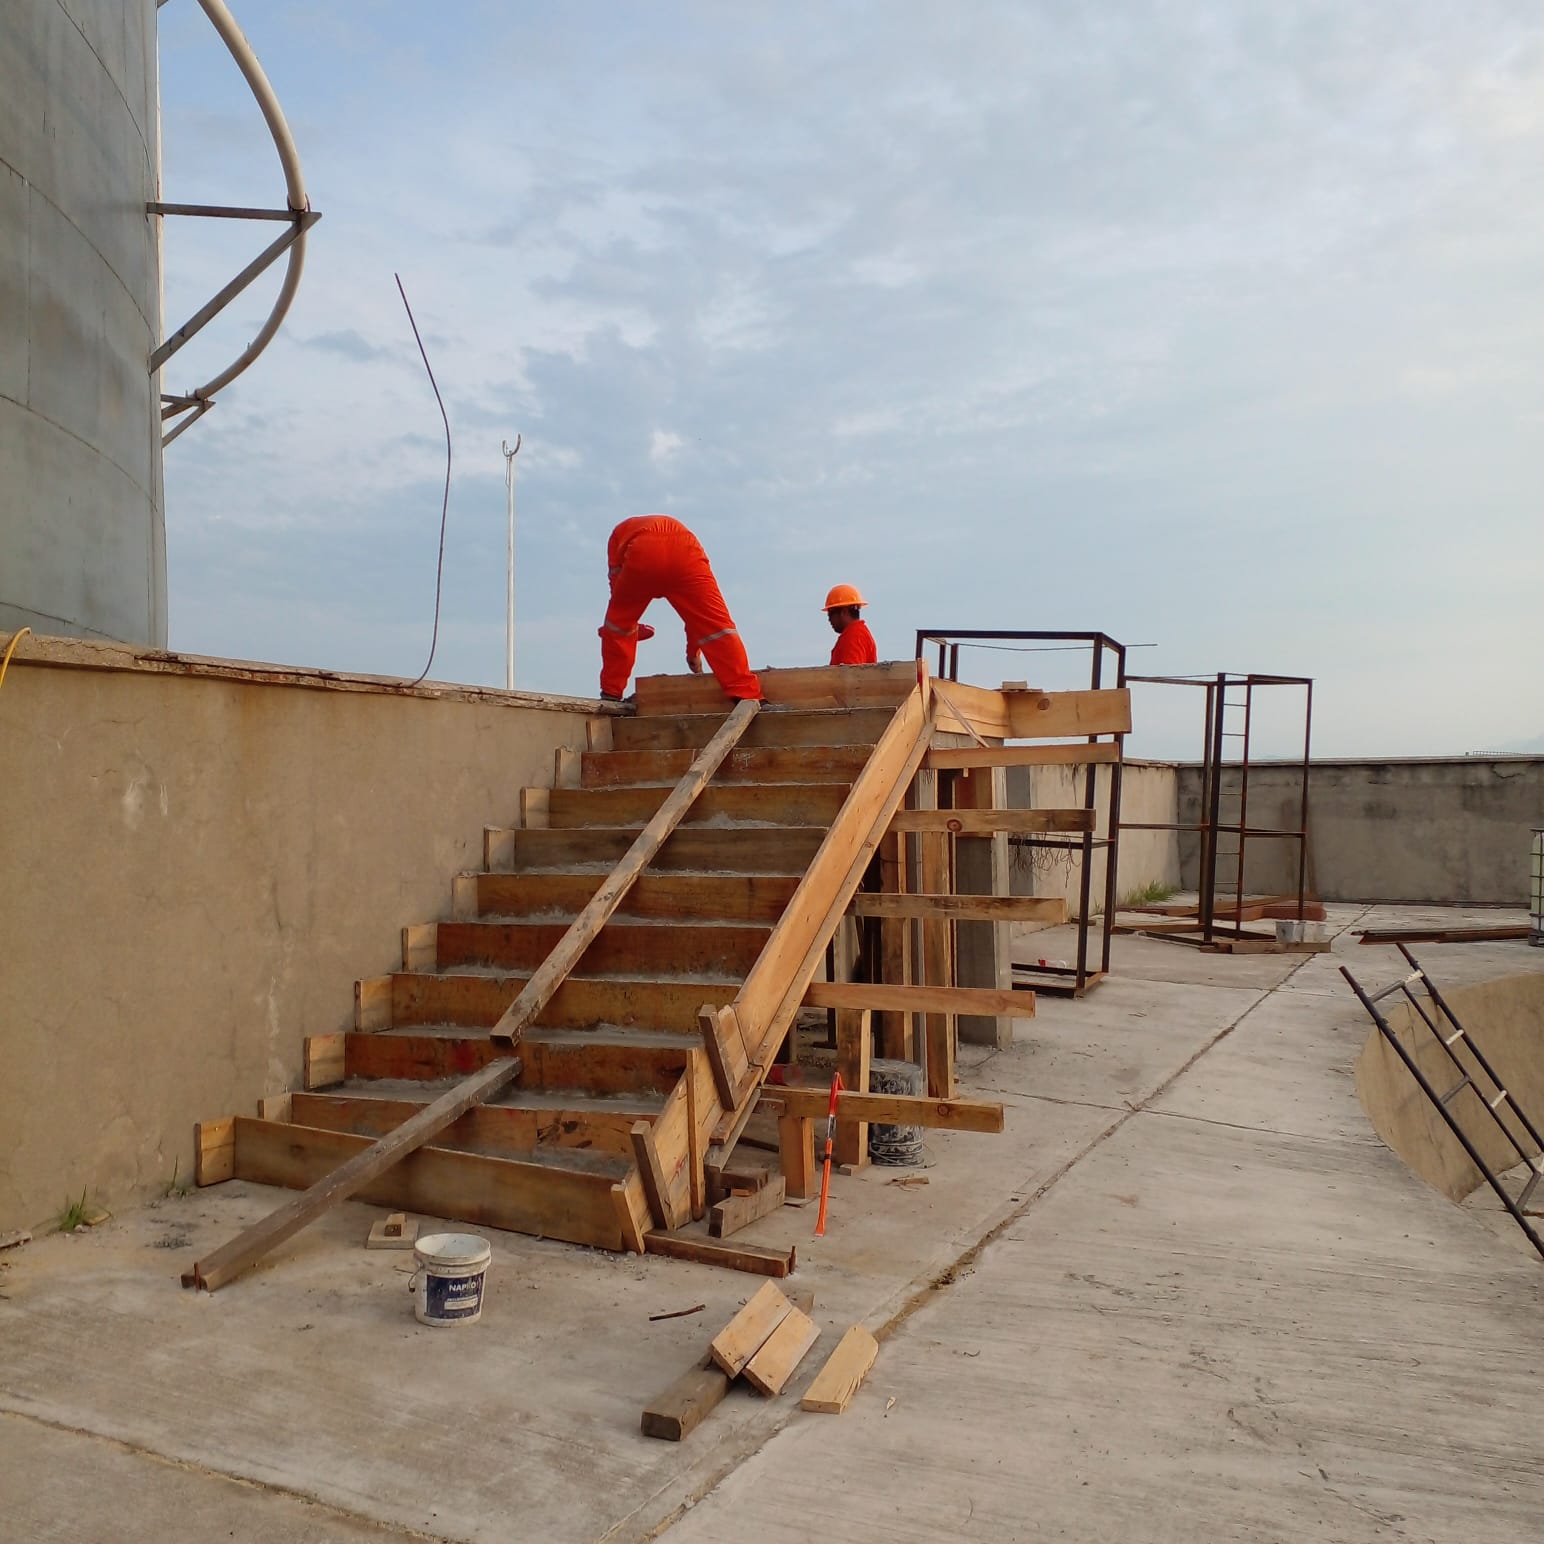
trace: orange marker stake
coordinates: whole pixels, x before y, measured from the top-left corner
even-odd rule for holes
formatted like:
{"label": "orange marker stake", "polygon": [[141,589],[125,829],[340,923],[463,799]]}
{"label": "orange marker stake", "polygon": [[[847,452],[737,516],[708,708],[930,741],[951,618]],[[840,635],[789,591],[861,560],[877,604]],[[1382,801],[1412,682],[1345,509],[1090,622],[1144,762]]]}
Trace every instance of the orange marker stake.
{"label": "orange marker stake", "polygon": [[819,1208],[815,1236],[822,1236],[825,1232],[834,1143],[834,1132],[837,1109],[838,1095],[843,1087],[840,1072],[835,1072],[832,1080],[823,1162],[823,1170]]}

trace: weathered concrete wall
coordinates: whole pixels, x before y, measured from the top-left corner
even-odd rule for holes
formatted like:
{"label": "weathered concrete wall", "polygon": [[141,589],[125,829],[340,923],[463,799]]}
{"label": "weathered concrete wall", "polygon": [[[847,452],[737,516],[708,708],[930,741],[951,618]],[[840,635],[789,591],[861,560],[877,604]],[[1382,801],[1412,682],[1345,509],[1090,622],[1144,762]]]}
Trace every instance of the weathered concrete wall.
{"label": "weathered concrete wall", "polygon": [[[1126,898],[1153,884],[1176,890],[1180,885],[1179,843],[1173,831],[1121,831],[1117,870],[1117,898]],[[1010,862],[1013,895],[1065,896],[1072,916],[1080,899],[1081,854],[1012,847]],[[1127,823],[1170,823],[1176,820],[1177,768],[1168,762],[1127,761],[1122,776],[1122,822]],[[1085,769],[1069,767],[1009,768],[1008,801],[1010,807],[1082,807]],[[1102,909],[1107,855],[1101,850],[1095,852],[1092,896],[1095,907]],[[1102,814],[1108,807],[1109,768],[1097,768],[1096,807]],[[1102,819],[1097,835],[1109,834]]]}
{"label": "weathered concrete wall", "polygon": [[[1314,761],[1310,773],[1308,883],[1323,899],[1526,905],[1529,829],[1544,823],[1544,756],[1506,756],[1364,761]],[[1267,763],[1250,768],[1249,824],[1298,828],[1300,773],[1296,765]],[[1295,843],[1252,839],[1246,853],[1246,889],[1260,894],[1296,890]],[[1200,818],[1200,769],[1182,767],[1179,782],[1180,820],[1192,823]],[[1196,885],[1197,843],[1192,837],[1180,844],[1185,886]],[[1223,795],[1237,794],[1237,776],[1225,776]]]}
{"label": "weathered concrete wall", "polygon": [[288,670],[246,681],[179,670],[63,668],[36,663],[40,655],[135,665],[135,652],[89,643],[24,640],[0,695],[0,839],[6,883],[0,889],[0,1046],[0,1228],[35,1225],[83,1189],[108,1205],[191,1173],[193,1122],[253,1109],[258,1097],[299,1086],[303,1036],[349,1026],[354,979],[385,972],[400,962],[400,927],[448,916],[452,875],[479,866],[484,824],[515,825],[520,787],[551,784],[554,747],[582,745],[590,703],[458,690],[322,687],[324,677]]}
{"label": "weathered concrete wall", "polygon": [[166,639],[165,566],[158,383],[147,366],[160,332],[159,222],[144,207],[159,195],[155,0],[8,0],[0,9],[0,554],[0,632],[27,625],[43,633],[93,635],[161,645]]}

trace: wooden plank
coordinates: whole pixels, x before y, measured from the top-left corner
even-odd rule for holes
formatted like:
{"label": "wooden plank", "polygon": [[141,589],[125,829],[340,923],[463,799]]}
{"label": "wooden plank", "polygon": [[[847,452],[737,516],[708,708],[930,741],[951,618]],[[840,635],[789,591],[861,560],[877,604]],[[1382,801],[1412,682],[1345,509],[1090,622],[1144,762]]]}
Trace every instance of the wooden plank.
{"label": "wooden plank", "polygon": [[649,1122],[639,1121],[632,1126],[630,1135],[637,1168],[646,1194],[649,1210],[655,1223],[662,1227],[671,1227],[673,1211],[669,1203],[669,1189],[657,1149],[652,1137],[652,1128]]}
{"label": "wooden plank", "polygon": [[[911,972],[910,954],[913,928],[903,915],[860,910],[859,903],[864,897],[860,891],[849,908],[849,916],[879,915],[879,979],[894,984],[909,983]],[[880,891],[890,899],[897,899],[910,887],[904,859],[906,840],[900,833],[887,832],[880,845]],[[886,1010],[877,1019],[877,1031],[882,1055],[896,1059],[911,1059],[911,1019],[906,1015]]]}
{"label": "wooden plank", "polygon": [[731,1379],[739,1376],[751,1359],[788,1315],[795,1310],[784,1294],[771,1280],[759,1288],[712,1340],[708,1351],[712,1359]]}
{"label": "wooden plank", "polygon": [[[611,716],[597,716],[586,720],[586,753],[602,754],[610,752],[613,747],[614,740]],[[682,774],[688,768],[682,766]]]}
{"label": "wooden plank", "polygon": [[[836,1004],[837,1034],[837,1064],[845,1087],[861,1092],[868,1092],[872,1042],[872,1006],[853,1007]],[[868,1124],[860,1120],[839,1118],[835,1130],[834,1157],[836,1162],[858,1168],[868,1163]],[[839,991],[851,987],[854,983],[842,983]],[[900,987],[890,989],[904,993],[912,989]]]}
{"label": "wooden plank", "polygon": [[625,1248],[631,1253],[644,1254],[644,1238],[652,1223],[640,1176],[635,1173],[629,1180],[612,1186],[612,1198]]}
{"label": "wooden plank", "polygon": [[[616,912],[618,918],[673,922],[682,917],[703,916],[724,924],[745,923],[769,924],[777,921],[793,896],[799,880],[792,876],[721,875],[680,873],[666,874],[644,871]],[[574,914],[584,906],[598,887],[600,875],[579,873],[521,873],[466,876],[474,891],[475,905],[465,913],[465,917],[538,916],[544,913]]]}
{"label": "wooden plank", "polygon": [[[610,1153],[633,1160],[632,1125],[658,1115],[658,1102],[654,1095],[605,1099],[576,1094],[559,1102],[528,1105],[493,1103],[473,1107],[434,1138],[436,1147],[483,1152],[492,1156],[520,1156],[542,1148],[562,1147]],[[371,1095],[301,1093],[293,1096],[288,1118],[301,1125],[380,1138],[428,1104],[430,1095],[419,1098],[388,1098]]]}
{"label": "wooden plank", "polygon": [[[287,1092],[282,1094],[264,1097],[258,1100],[257,1105],[258,1118],[266,1121],[289,1122],[292,1118],[295,1094]],[[299,1097],[309,1097],[303,1094]]]}
{"label": "wooden plank", "polygon": [[[684,917],[674,926],[619,921],[614,915],[582,955],[575,972],[585,974],[743,976],[752,966],[771,933],[768,927],[741,924],[725,925]],[[438,923],[435,945],[438,968],[451,972],[468,967],[530,970],[546,958],[562,938],[568,924],[561,921],[483,921]]]}
{"label": "wooden plank", "polygon": [[730,1005],[718,1006],[706,1003],[699,1011],[698,1022],[719,1100],[726,1109],[736,1107],[738,1092],[750,1067],[737,1017]]}
{"label": "wooden plank", "polygon": [[478,897],[478,883],[483,876],[468,871],[452,875],[451,892],[451,916],[458,920],[472,920],[479,914]]}
{"label": "wooden plank", "polygon": [[1060,738],[1085,735],[1130,733],[1132,726],[1130,688],[1107,688],[1079,691],[1006,693],[1010,725],[1009,739]]}
{"label": "wooden plank", "polygon": [[342,1082],[347,1075],[345,1058],[346,1036],[341,1033],[305,1037],[303,1053],[303,1087],[308,1090],[324,1088]]}
{"label": "wooden plank", "polygon": [[816,1168],[814,1148],[815,1120],[807,1116],[789,1114],[778,1116],[779,1145],[786,1195],[798,1199],[809,1199],[817,1193],[819,1184]]}
{"label": "wooden plank", "polygon": [[[817,709],[897,706],[916,684],[917,664],[913,660],[860,667],[808,667],[764,669],[758,672],[766,702],[782,707]],[[711,675],[641,676],[635,684],[639,717],[723,711],[727,698]]]}
{"label": "wooden plank", "polygon": [[848,1329],[801,1399],[801,1409],[814,1412],[840,1414],[845,1411],[877,1357],[878,1342],[863,1325],[855,1325]]}
{"label": "wooden plank", "polygon": [[937,730],[944,733],[964,733],[979,739],[983,736],[996,739],[1010,738],[1010,721],[1007,700],[1002,692],[957,682],[934,682],[934,688],[938,698]]}
{"label": "wooden plank", "polygon": [[747,1381],[765,1397],[772,1397],[780,1392],[805,1356],[819,1338],[819,1328],[812,1319],[790,1304],[788,1312],[760,1348],[744,1366],[744,1375]]}
{"label": "wooden plank", "polygon": [[721,1238],[730,1236],[763,1217],[779,1210],[786,1203],[786,1180],[781,1174],[757,1191],[736,1193],[714,1204],[709,1214],[708,1225],[711,1238]]}
{"label": "wooden plank", "polygon": [[[825,827],[737,827],[685,826],[673,833],[651,861],[656,873],[752,874],[782,877],[802,875],[827,834]],[[521,831],[516,838],[516,863],[523,868],[562,870],[612,867],[623,861],[637,833],[632,828],[584,827]]]}
{"label": "wooden plank", "polygon": [[997,923],[1023,921],[1058,923],[1066,920],[1066,900],[1062,897],[1008,897],[938,894],[892,894],[860,892],[852,898],[850,914],[886,918],[925,918],[942,916],[958,920],[984,921]]}
{"label": "wooden plank", "polygon": [[534,830],[545,829],[548,825],[548,808],[550,797],[550,790],[545,788],[528,788],[520,789],[519,801],[520,827],[525,830]]}
{"label": "wooden plank", "polygon": [[483,838],[483,867],[488,872],[508,871],[513,867],[516,833],[512,828],[484,827]]}
{"label": "wooden plank", "polygon": [[[860,745],[872,749],[895,713],[892,705],[848,710],[784,709],[774,714],[759,716],[742,741],[745,749],[850,746]],[[613,747],[619,751],[692,749],[705,744],[721,721],[720,712],[659,716],[621,716],[613,719]]]}
{"label": "wooden plank", "polygon": [[[924,1020],[927,1093],[936,1098],[951,1098],[954,1094],[954,1057],[957,1026],[953,1015],[946,1011],[929,1013]],[[941,917],[922,920],[922,981],[931,987],[951,987],[954,979],[953,929],[950,920]],[[917,833],[919,888],[923,893],[954,893],[950,836],[936,828]],[[923,771],[917,775],[915,801],[919,812],[940,808],[940,773]]]}
{"label": "wooden plank", "polygon": [[1530,936],[1529,924],[1511,925],[1484,925],[1449,927],[1403,927],[1364,929],[1359,931],[1360,944],[1372,944],[1403,942],[1427,942],[1452,943],[1521,940]]}
{"label": "wooden plank", "polygon": [[1085,832],[1093,829],[1095,811],[1081,808],[1063,809],[922,809],[897,811],[890,822],[890,830],[896,832],[946,832],[957,835],[989,836],[997,833],[1022,834],[1053,832]]}
{"label": "wooden plank", "polygon": [[554,754],[554,791],[561,790],[578,789],[581,785],[581,752],[572,748],[558,747]]}
{"label": "wooden plank", "polygon": [[[803,781],[785,784],[739,783],[705,789],[687,816],[689,824],[753,822],[763,825],[829,827],[846,795],[848,784]],[[553,829],[623,828],[641,825],[656,810],[667,790],[663,784],[595,789],[555,788],[551,794],[547,823]]]}
{"label": "wooden plank", "polygon": [[[730,783],[760,783],[769,784],[814,783],[849,784],[861,771],[873,746],[869,745],[809,745],[794,747],[768,746],[749,749],[742,744],[726,759],[716,780],[721,786]],[[586,754],[581,769],[581,786],[587,790],[674,781],[688,768],[692,752],[685,747],[670,749],[615,750],[605,754]]]}
{"label": "wooden plank", "polygon": [[223,1119],[195,1124],[195,1158],[194,1183],[201,1187],[229,1180],[234,1177],[235,1143],[235,1127],[234,1116]]}
{"label": "wooden plank", "polygon": [[783,1278],[794,1272],[796,1261],[795,1248],[773,1249],[745,1243],[735,1243],[712,1239],[705,1230],[697,1226],[676,1232],[652,1231],[645,1236],[646,1252],[776,1278]]}
{"label": "wooden plank", "polygon": [[[602,1023],[673,1033],[693,1030],[703,1001],[729,1002],[737,989],[733,981],[570,976],[553,989],[550,997],[535,1013],[536,1022],[552,1027],[584,1028]],[[395,978],[393,1027],[406,1028],[427,1024],[451,1024],[508,1033],[499,1027],[502,1015],[515,1005],[541,970],[528,975],[489,976],[473,974],[402,974]]]}
{"label": "wooden plank", "polygon": [[440,1096],[384,1137],[367,1145],[300,1195],[245,1230],[205,1259],[198,1260],[183,1277],[183,1284],[214,1292],[336,1203],[358,1193],[483,1098],[512,1082],[521,1068],[518,1058],[504,1057]]}
{"label": "wooden plank", "polygon": [[664,1109],[651,1128],[652,1143],[658,1158],[663,1182],[664,1226],[670,1229],[679,1229],[692,1220],[691,1184],[689,1170],[692,1147],[687,1091],[691,1074],[688,1066],[667,1097]]}
{"label": "wooden plank", "polygon": [[[885,984],[856,982],[846,983],[811,982],[803,999],[806,1007],[874,1011],[881,1009],[938,1014],[1033,1017],[1033,995],[1016,989],[916,986],[890,986]],[[860,1091],[865,1091],[862,1084],[853,1085]]]}
{"label": "wooden plank", "polygon": [[[448,1150],[425,1144],[359,1192],[358,1200],[423,1216],[452,1219],[616,1251],[624,1246],[611,1192],[624,1172],[621,1162],[575,1153],[569,1168],[538,1157],[510,1158]],[[236,1178],[248,1182],[283,1186],[302,1191],[374,1145],[369,1138],[260,1121],[236,1116]]]}
{"label": "wooden plank", "polygon": [[1040,744],[976,747],[932,747],[923,766],[932,770],[962,770],[1003,767],[1109,764],[1121,761],[1121,744],[1115,740],[1094,743]]}
{"label": "wooden plank", "polygon": [[702,1100],[712,1101],[711,1077],[706,1071],[706,1054],[701,1051],[694,1051],[682,1078],[686,1096],[686,1113],[688,1140],[687,1169],[690,1217],[693,1221],[702,1219],[706,1210],[705,1190],[703,1112],[699,1107]]}
{"label": "wooden plank", "polygon": [[439,923],[404,926],[401,931],[402,970],[409,972],[425,972],[434,970],[438,964],[437,939]]}
{"label": "wooden plank", "polygon": [[[977,1101],[932,1099],[914,1096],[841,1092],[838,1097],[838,1114],[885,1124],[917,1125],[931,1128],[994,1134],[1004,1130],[1003,1105]],[[812,1120],[825,1118],[829,1104],[829,1091],[816,1088],[764,1087],[758,1095],[757,1110],[784,1118]]]}
{"label": "wooden plank", "polygon": [[914,689],[897,712],[804,875],[788,908],[734,1001],[751,1062],[765,1066],[793,1018],[823,950],[883,833],[882,824],[904,795],[912,767],[926,748],[922,741],[929,714],[922,691]]}
{"label": "wooden plank", "polygon": [[368,1032],[389,1028],[392,1023],[392,977],[388,975],[356,981],[354,987],[354,1026],[357,1031]]}

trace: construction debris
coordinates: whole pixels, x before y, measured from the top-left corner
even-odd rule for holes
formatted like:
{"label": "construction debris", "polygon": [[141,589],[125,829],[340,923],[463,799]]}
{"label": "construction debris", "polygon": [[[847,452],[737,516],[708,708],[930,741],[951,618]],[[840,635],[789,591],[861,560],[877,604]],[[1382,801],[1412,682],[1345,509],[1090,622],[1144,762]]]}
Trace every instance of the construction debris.
{"label": "construction debris", "polygon": [[874,1336],[862,1325],[854,1325],[845,1334],[816,1376],[801,1401],[801,1409],[822,1413],[840,1414],[845,1411],[877,1357],[878,1344]]}
{"label": "construction debris", "polygon": [[1531,931],[1527,924],[1514,925],[1442,927],[1420,927],[1370,928],[1358,930],[1359,942],[1363,944],[1392,944],[1426,942],[1445,943],[1486,942],[1527,940]]}
{"label": "construction debris", "polygon": [[404,1213],[398,1212],[375,1222],[372,1226],[366,1240],[366,1249],[412,1249],[417,1239],[419,1225],[416,1219],[409,1222]]}

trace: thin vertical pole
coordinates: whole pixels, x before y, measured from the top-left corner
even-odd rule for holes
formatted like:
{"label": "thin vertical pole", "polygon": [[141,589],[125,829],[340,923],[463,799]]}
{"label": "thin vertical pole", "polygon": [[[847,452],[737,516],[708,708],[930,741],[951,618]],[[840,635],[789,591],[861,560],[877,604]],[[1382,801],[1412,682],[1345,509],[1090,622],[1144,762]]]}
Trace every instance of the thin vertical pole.
{"label": "thin vertical pole", "polygon": [[514,567],[515,545],[515,492],[514,459],[520,449],[521,437],[518,433],[516,443],[512,449],[506,440],[502,442],[502,449],[506,462],[506,479],[508,504],[506,614],[506,690],[514,690],[514,638],[515,616]]}

